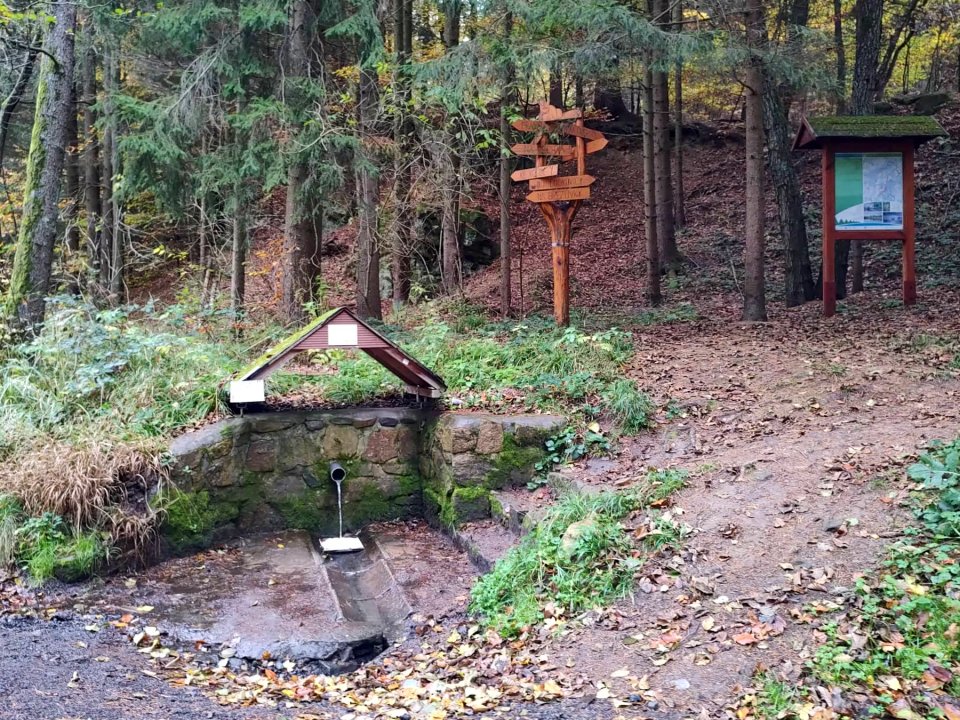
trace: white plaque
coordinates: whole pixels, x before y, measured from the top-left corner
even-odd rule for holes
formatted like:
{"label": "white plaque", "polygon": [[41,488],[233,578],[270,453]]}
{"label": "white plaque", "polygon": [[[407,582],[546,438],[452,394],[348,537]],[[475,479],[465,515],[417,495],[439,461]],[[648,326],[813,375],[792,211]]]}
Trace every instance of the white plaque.
{"label": "white plaque", "polygon": [[358,328],[357,324],[332,324],[327,326],[328,336],[328,345],[333,346],[349,346],[356,347],[358,344]]}
{"label": "white plaque", "polygon": [[247,381],[232,381],[230,384],[230,402],[233,403],[265,402],[265,385],[263,380],[249,380]]}

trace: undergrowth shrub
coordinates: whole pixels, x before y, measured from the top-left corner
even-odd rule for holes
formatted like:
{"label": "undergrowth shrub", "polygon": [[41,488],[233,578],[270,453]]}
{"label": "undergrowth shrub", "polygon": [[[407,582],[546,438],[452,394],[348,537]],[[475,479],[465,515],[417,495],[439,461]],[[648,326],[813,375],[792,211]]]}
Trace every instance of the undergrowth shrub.
{"label": "undergrowth shrub", "polygon": [[620,521],[660,501],[682,484],[685,474],[672,470],[668,475],[652,476],[642,490],[623,492],[605,492],[594,494],[568,493],[549,509],[544,519],[496,564],[492,571],[479,579],[472,591],[470,608],[482,621],[510,637],[543,620],[548,603],[554,605],[553,614],[571,616],[591,608],[605,605],[627,594],[632,587],[635,574],[642,566],[646,555],[663,546],[679,542],[685,531],[668,516],[649,509],[637,522],[646,529],[640,538],[628,531]]}
{"label": "undergrowth shrub", "polygon": [[0,495],[0,565],[7,566],[15,564],[23,568],[33,582],[38,584],[55,577],[67,581],[75,581],[89,576],[110,557],[109,545],[102,534],[93,530],[77,530],[71,527],[58,515],[48,512],[35,516],[26,515],[17,500],[10,495]]}

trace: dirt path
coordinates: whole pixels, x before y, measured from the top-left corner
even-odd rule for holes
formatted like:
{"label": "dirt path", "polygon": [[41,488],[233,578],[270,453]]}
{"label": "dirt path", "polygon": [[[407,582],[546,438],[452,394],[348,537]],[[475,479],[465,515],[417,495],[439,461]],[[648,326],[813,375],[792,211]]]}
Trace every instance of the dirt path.
{"label": "dirt path", "polygon": [[817,643],[808,620],[842,600],[858,575],[870,569],[910,518],[901,504],[906,492],[901,484],[903,463],[929,440],[954,438],[960,431],[960,387],[955,358],[958,323],[954,317],[923,310],[884,309],[874,297],[831,323],[820,321],[815,306],[791,313],[766,326],[717,323],[645,329],[637,335],[642,349],[630,374],[665,399],[673,419],[657,433],[628,441],[616,463],[592,463],[581,474],[587,482],[615,486],[651,467],[683,467],[692,473],[689,486],[676,497],[674,512],[694,529],[682,550],[641,583],[637,596],[556,642],[556,654],[609,685],[611,711],[624,717],[701,718],[733,717],[733,704],[757,668],[773,668],[795,677]]}

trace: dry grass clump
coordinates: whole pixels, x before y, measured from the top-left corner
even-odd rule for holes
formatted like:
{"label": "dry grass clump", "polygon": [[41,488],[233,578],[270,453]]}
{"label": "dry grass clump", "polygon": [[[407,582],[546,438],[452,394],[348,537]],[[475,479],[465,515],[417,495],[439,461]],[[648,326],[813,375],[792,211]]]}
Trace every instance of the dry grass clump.
{"label": "dry grass clump", "polygon": [[48,512],[61,516],[77,531],[94,528],[108,532],[114,545],[141,555],[153,535],[159,514],[148,502],[148,494],[168,478],[159,453],[143,446],[99,440],[85,442],[39,441],[21,450],[0,466],[0,494],[7,493],[19,499],[28,515],[39,515]]}

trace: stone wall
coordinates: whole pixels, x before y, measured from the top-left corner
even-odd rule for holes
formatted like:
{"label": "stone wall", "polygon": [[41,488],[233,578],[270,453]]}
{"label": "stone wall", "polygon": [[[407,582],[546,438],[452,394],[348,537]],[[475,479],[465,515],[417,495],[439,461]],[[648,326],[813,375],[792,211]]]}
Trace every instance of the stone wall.
{"label": "stone wall", "polygon": [[168,495],[164,536],[175,552],[244,533],[296,527],[324,535],[335,535],[338,529],[336,486],[329,478],[329,462],[338,461],[348,472],[342,485],[344,532],[353,532],[375,520],[424,516],[448,525],[490,515],[489,490],[529,479],[536,462],[543,456],[543,441],[564,425],[564,419],[553,416],[506,416],[428,412],[414,409],[387,408],[254,414],[226,419],[176,439],[172,445],[174,491]]}

